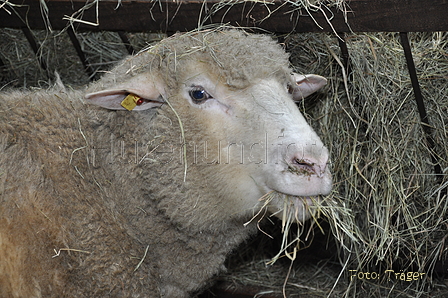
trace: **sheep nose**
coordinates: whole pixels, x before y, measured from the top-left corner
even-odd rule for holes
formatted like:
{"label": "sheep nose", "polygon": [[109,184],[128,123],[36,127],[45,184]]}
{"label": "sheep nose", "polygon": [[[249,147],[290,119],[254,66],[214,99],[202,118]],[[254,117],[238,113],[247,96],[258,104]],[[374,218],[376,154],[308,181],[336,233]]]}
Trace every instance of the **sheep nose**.
{"label": "sheep nose", "polygon": [[316,175],[319,177],[323,177],[327,166],[328,160],[326,156],[322,162],[317,159],[313,158],[305,158],[296,156],[292,158],[292,162],[289,165],[291,171],[299,175],[305,175],[309,176],[312,175]]}

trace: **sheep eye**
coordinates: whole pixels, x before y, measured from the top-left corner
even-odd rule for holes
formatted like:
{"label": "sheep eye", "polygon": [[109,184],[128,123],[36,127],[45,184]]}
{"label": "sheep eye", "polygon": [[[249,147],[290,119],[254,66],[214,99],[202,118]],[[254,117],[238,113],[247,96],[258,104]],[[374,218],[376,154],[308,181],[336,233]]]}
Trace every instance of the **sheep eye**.
{"label": "sheep eye", "polygon": [[189,94],[193,102],[197,104],[201,104],[205,102],[209,99],[213,97],[207,93],[202,87],[197,87],[189,91]]}

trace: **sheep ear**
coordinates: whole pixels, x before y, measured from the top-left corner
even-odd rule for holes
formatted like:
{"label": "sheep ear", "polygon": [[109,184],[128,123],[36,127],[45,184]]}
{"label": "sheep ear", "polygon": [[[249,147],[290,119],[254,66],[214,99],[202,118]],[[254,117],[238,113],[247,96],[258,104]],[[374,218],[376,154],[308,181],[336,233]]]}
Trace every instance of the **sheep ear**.
{"label": "sheep ear", "polygon": [[[144,110],[161,106],[164,102],[163,98],[164,96],[164,89],[162,84],[148,74],[141,74],[122,84],[118,84],[113,88],[86,94],[85,98],[87,102],[100,106],[107,109],[116,110]],[[140,99],[139,104],[133,103]],[[126,102],[130,102],[130,106]]]}
{"label": "sheep ear", "polygon": [[311,74],[305,75],[301,75],[295,73],[291,75],[293,80],[297,84],[293,88],[292,92],[294,101],[299,101],[317,91],[326,85],[327,81],[325,78],[318,75]]}

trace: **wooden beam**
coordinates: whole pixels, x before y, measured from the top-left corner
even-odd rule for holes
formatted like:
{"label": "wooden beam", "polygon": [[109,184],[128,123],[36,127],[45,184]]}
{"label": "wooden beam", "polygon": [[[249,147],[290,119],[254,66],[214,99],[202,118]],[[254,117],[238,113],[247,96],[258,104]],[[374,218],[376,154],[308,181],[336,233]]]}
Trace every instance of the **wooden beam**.
{"label": "wooden beam", "polygon": [[[76,21],[72,23],[77,29],[123,31],[135,32],[142,31],[160,31],[164,32],[185,31],[197,28],[198,24],[225,23],[242,26],[255,26],[274,32],[350,32],[373,32],[448,31],[448,0],[348,0],[344,12],[334,7],[323,6],[312,11],[300,10],[290,1],[279,0],[253,1],[226,1],[234,3],[227,5],[216,0],[121,0],[103,0],[96,2],[87,2],[89,7],[82,9],[86,4],[86,0],[46,0],[50,28],[60,30],[70,25],[70,16],[89,24]],[[44,29],[48,27],[45,23],[39,0],[10,0],[0,5],[0,27],[20,28],[26,25],[33,29]]]}

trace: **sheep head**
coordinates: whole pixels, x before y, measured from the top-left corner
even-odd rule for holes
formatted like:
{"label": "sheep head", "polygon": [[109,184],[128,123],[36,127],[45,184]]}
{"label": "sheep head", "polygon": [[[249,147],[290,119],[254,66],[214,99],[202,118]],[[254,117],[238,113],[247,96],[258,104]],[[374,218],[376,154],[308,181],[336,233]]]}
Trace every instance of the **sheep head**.
{"label": "sheep head", "polygon": [[[298,212],[297,220],[302,221],[310,217],[306,205],[312,204],[310,197],[329,194],[332,184],[331,175],[327,165],[329,157],[328,151],[300,113],[295,103],[326,85],[326,80],[320,76],[294,74],[289,67],[288,56],[282,48],[269,37],[261,35],[251,35],[235,30],[214,30],[173,36],[125,61],[90,88],[86,98],[88,102],[113,110],[133,110],[125,113],[148,113],[156,108],[158,116],[152,122],[162,117],[170,119],[173,132],[168,140],[177,145],[177,151],[172,153],[184,158],[173,160],[169,171],[160,172],[164,179],[185,188],[185,198],[161,200],[159,205],[169,216],[182,224],[191,224],[194,217],[206,227],[211,222],[237,218],[246,220],[258,211],[264,203],[259,200],[264,194],[272,191],[294,197]],[[284,207],[279,195],[266,207],[274,214]],[[125,99],[131,101],[131,107],[123,103]],[[163,192],[154,186],[154,192]],[[184,169],[186,160],[186,178]]]}

